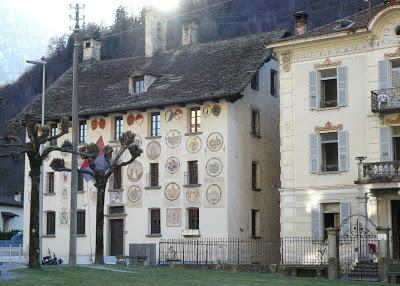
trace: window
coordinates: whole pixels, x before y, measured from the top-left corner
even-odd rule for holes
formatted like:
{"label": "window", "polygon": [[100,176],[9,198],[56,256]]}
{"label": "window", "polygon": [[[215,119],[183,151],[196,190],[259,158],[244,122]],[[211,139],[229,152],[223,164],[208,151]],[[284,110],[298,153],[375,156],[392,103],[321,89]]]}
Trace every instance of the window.
{"label": "window", "polygon": [[259,90],[259,72],[257,71],[253,77],[251,81],[251,89],[255,90]]}
{"label": "window", "polygon": [[188,161],[188,166],[187,183],[189,185],[197,185],[198,183],[198,161]]}
{"label": "window", "polygon": [[160,135],[160,112],[153,112],[151,113],[151,117],[150,136],[153,137],[159,137]]}
{"label": "window", "polygon": [[199,209],[197,208],[189,208],[188,211],[188,228],[192,230],[198,230],[199,228]]}
{"label": "window", "polygon": [[392,87],[395,88],[400,88],[400,60],[395,60],[391,62],[391,67],[392,67],[391,71],[392,81]]}
{"label": "window", "polygon": [[337,98],[337,69],[325,69],[327,70],[322,70],[320,71],[321,89],[321,108],[324,108],[335,107],[338,105]]}
{"label": "window", "polygon": [[273,96],[277,96],[277,71],[272,69],[270,71],[270,94]]}
{"label": "window", "polygon": [[55,235],[55,212],[53,211],[48,211],[46,214],[46,234],[49,235]]}
{"label": "window", "polygon": [[260,135],[260,111],[258,110],[253,109],[251,112],[251,135],[256,136],[254,137],[259,137]]}
{"label": "window", "polygon": [[109,209],[109,214],[124,214],[125,212],[124,206],[110,206]]}
{"label": "window", "polygon": [[251,211],[251,233],[252,237],[258,237],[259,235],[259,210],[253,209]]}
{"label": "window", "polygon": [[78,210],[77,213],[77,234],[80,235],[84,235],[85,233],[85,210]]}
{"label": "window", "polygon": [[255,192],[256,191],[260,189],[259,182],[260,171],[259,168],[259,163],[255,161],[253,161],[252,164],[252,188]]}
{"label": "window", "polygon": [[114,137],[115,141],[118,141],[122,135],[123,131],[123,117],[121,116],[117,116],[119,117],[115,117],[114,132]]}
{"label": "window", "polygon": [[150,175],[149,186],[151,187],[155,187],[159,186],[159,164],[157,163],[150,163]]}
{"label": "window", "polygon": [[119,167],[114,170],[113,178],[114,178],[113,182],[113,186],[114,190],[118,190],[122,189],[122,167]]}
{"label": "window", "polygon": [[[51,124],[50,127],[50,135],[51,137],[55,137],[57,134],[57,124]],[[51,146],[56,146],[57,144],[57,139],[55,138],[51,140],[50,143]]]}
{"label": "window", "polygon": [[86,42],[85,45],[86,48],[89,48],[90,46],[90,42]]}
{"label": "window", "polygon": [[84,179],[82,174],[80,173],[78,173],[78,193],[80,190],[80,192],[84,191]]}
{"label": "window", "polygon": [[160,209],[151,209],[150,212],[150,221],[151,225],[150,230],[150,234],[153,235],[161,234],[161,230],[160,215]]}
{"label": "window", "polygon": [[136,77],[133,79],[134,87],[134,93],[141,93],[145,92],[144,83],[144,77]]}
{"label": "window", "polygon": [[335,131],[331,133],[327,133],[321,134],[322,159],[322,171],[327,172],[331,172],[338,171],[338,135]]}
{"label": "window", "polygon": [[328,228],[335,227],[339,227],[340,225],[340,204],[338,203],[326,203],[322,205],[323,216],[322,217],[323,221],[322,226],[323,224],[323,240],[324,242],[327,238],[327,233],[326,229]]}
{"label": "window", "polygon": [[55,187],[54,180],[54,172],[49,172],[47,173],[48,183],[48,192],[49,194],[53,194],[54,192],[54,185]]}
{"label": "window", "polygon": [[86,143],[87,141],[87,124],[85,120],[83,120],[79,122],[79,143]]}
{"label": "window", "polygon": [[200,107],[193,107],[195,108],[190,108],[190,133],[194,133],[201,132],[201,112]]}

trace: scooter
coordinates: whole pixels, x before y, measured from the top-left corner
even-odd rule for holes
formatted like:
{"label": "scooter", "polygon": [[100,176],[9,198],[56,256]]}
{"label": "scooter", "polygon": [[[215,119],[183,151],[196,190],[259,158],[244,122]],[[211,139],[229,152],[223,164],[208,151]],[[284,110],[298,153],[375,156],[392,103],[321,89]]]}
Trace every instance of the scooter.
{"label": "scooter", "polygon": [[60,258],[58,258],[56,257],[54,251],[53,254],[53,258],[51,255],[50,249],[48,249],[48,255],[44,257],[43,257],[42,261],[42,265],[58,265],[63,263],[63,260]]}

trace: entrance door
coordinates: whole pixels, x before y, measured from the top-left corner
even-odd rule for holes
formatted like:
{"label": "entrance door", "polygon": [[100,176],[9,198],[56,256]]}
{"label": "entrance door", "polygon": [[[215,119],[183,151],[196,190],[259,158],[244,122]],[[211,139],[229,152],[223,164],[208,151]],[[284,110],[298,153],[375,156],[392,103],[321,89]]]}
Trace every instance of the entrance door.
{"label": "entrance door", "polygon": [[391,202],[392,216],[392,225],[393,245],[393,258],[395,259],[399,259],[400,257],[400,229],[399,225],[400,221],[400,201],[398,200],[392,200]]}
{"label": "entrance door", "polygon": [[112,256],[123,255],[123,232],[124,234],[123,225],[123,219],[113,219],[111,220],[110,221],[111,243],[111,247],[110,254]]}

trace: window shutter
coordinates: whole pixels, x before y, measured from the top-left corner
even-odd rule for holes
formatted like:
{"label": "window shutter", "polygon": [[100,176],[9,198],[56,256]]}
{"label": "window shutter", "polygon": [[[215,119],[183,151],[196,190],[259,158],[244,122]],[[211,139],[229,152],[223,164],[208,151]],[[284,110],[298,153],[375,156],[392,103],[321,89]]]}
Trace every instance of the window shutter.
{"label": "window shutter", "polygon": [[346,233],[347,232],[349,232],[351,223],[349,218],[346,222],[347,223],[343,223],[345,220],[351,216],[351,206],[350,202],[346,202],[346,201],[340,203],[340,221],[341,225],[340,234],[342,235]]}
{"label": "window shutter", "polygon": [[348,104],[348,71],[347,67],[342,67],[337,69],[338,78],[337,82],[338,102],[338,106],[347,106]]}
{"label": "window shutter", "polygon": [[380,145],[381,157],[381,161],[391,161],[392,156],[391,145],[391,128],[387,126],[380,128]]}
{"label": "window shutter", "polygon": [[339,166],[339,171],[344,172],[348,171],[349,167],[348,152],[348,132],[346,131],[341,131],[339,132],[338,133],[338,146]]}
{"label": "window shutter", "polygon": [[320,204],[318,203],[312,205],[311,215],[312,219],[311,221],[312,237],[313,241],[316,241],[321,240],[321,221],[320,208]]}
{"label": "window shutter", "polygon": [[383,61],[379,61],[379,89],[386,89],[390,88],[391,84],[390,83],[389,68],[390,70],[390,61],[388,60],[381,60]]}
{"label": "window shutter", "polygon": [[318,89],[319,84],[318,79],[318,71],[310,71],[309,74],[309,105],[310,109],[314,109],[318,108],[318,97],[319,99],[318,92],[319,94]]}
{"label": "window shutter", "polygon": [[310,134],[310,172],[312,173],[316,173],[320,172],[320,139],[319,134],[315,133],[311,133],[313,134]]}

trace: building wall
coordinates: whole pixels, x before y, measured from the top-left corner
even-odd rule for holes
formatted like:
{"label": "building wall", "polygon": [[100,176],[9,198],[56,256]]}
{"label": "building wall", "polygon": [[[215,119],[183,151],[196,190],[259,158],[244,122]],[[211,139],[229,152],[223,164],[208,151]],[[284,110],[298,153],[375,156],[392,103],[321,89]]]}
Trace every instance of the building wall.
{"label": "building wall", "polygon": [[[136,161],[140,163],[143,169],[141,177],[132,179],[128,176],[129,168],[123,166],[122,175],[123,190],[119,192],[106,191],[105,204],[105,214],[109,214],[108,207],[124,205],[125,214],[113,216],[106,215],[104,228],[105,238],[105,254],[110,255],[110,220],[120,218],[124,220],[124,253],[129,254],[129,243],[156,243],[163,238],[183,238],[182,232],[188,228],[188,220],[187,207],[198,207],[200,215],[200,236],[206,238],[250,236],[249,230],[251,225],[250,211],[253,204],[262,210],[261,234],[268,235],[278,233],[279,225],[277,217],[278,199],[276,195],[279,170],[277,125],[279,112],[278,105],[279,99],[266,94],[269,77],[268,72],[272,64],[266,64],[261,70],[260,82],[261,88],[259,94],[254,94],[246,87],[243,98],[234,103],[222,101],[218,103],[208,102],[201,104],[201,133],[189,134],[189,125],[188,110],[195,104],[184,107],[172,106],[161,110],[161,138],[149,138],[150,120],[151,109],[146,112],[133,111],[123,114],[124,131],[130,130],[138,135],[138,140],[142,142],[143,154]],[[56,236],[44,238],[44,249],[48,248],[61,256],[68,256],[69,218],[69,199],[70,173],[55,173],[55,195],[44,195],[44,212],[52,210],[56,211]],[[84,184],[85,192],[78,194],[78,209],[86,209],[86,235],[78,238],[78,256],[89,256],[94,253],[95,243],[95,188],[90,181]],[[109,114],[105,119],[105,127],[92,128],[92,121],[99,123],[100,117],[92,117],[87,121],[88,135],[88,142],[96,142],[101,135],[105,143],[118,148],[113,139],[114,117],[119,114]],[[262,154],[262,192],[258,194],[251,194],[251,158],[257,158]],[[198,160],[200,187],[185,187],[184,174],[187,170],[187,161]],[[250,136],[251,107],[255,105],[261,110],[262,122],[262,138],[255,140]],[[161,237],[150,237],[149,209],[159,208],[161,213]],[[147,185],[146,177],[150,170],[149,163],[159,163],[160,189],[146,189]],[[175,174],[169,174],[166,169],[166,163],[170,157],[179,158],[180,166]],[[171,183],[176,183],[179,189],[178,199],[171,201],[166,196],[166,187]],[[161,151],[159,157],[151,159],[147,152],[149,144],[159,144]],[[69,155],[53,153],[45,163],[45,171],[49,172],[49,165],[53,158],[58,157],[64,158],[68,167],[71,159]],[[29,201],[25,199],[25,219],[29,221]],[[200,144],[196,150],[189,151],[191,139]],[[176,221],[170,220],[167,227],[167,212],[174,212]],[[129,200],[129,195],[136,194],[140,188],[140,198],[136,201]],[[26,194],[29,194],[30,180],[26,179]],[[206,170],[218,168],[223,171],[214,173]],[[28,238],[24,236],[26,252]],[[70,138],[70,133],[59,141]],[[24,229],[28,230],[30,226],[26,223]],[[26,177],[29,170],[27,165],[25,171]],[[136,120],[132,123],[132,114]],[[177,144],[170,144],[177,139]],[[197,191],[199,199],[195,200]],[[144,115],[141,120],[138,114]],[[65,224],[62,219],[66,215]],[[277,165],[272,169],[271,164]],[[264,212],[267,207],[271,209]],[[181,117],[178,110],[182,111]]]}
{"label": "building wall", "polygon": [[[394,52],[397,48],[398,38],[394,31],[398,23],[399,8],[379,17],[371,32],[336,36],[338,37],[321,36],[316,39],[304,41],[276,49],[282,59],[280,70],[281,92],[281,118],[280,122],[281,138],[281,236],[312,235],[312,205],[330,202],[345,202],[350,204],[351,214],[356,214],[360,211],[358,197],[374,188],[391,187],[399,187],[399,184],[356,185],[354,181],[358,178],[357,156],[367,156],[367,162],[380,161],[380,147],[379,130],[383,125],[382,117],[371,112],[371,91],[378,89],[378,62],[385,59],[385,54]],[[310,172],[310,145],[309,134],[315,133],[315,127],[324,127],[328,121],[335,126],[342,124],[343,130],[348,131],[348,157],[349,167],[348,171],[328,174]],[[315,70],[315,65],[321,65],[328,59],[334,64],[339,62],[339,67],[348,67],[348,106],[334,108],[309,110],[309,72]],[[387,219],[377,220],[377,199],[370,196],[368,207],[370,217],[382,225],[390,223]]]}

